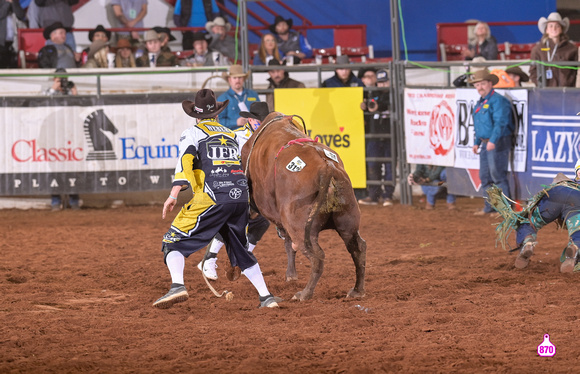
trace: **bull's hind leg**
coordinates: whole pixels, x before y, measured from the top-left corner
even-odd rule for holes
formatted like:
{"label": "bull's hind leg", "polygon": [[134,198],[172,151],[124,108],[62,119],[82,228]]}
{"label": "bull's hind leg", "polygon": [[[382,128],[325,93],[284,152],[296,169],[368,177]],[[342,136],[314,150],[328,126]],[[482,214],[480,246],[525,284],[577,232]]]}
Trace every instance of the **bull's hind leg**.
{"label": "bull's hind leg", "polygon": [[311,272],[310,277],[304,289],[296,293],[293,298],[301,301],[311,299],[314,293],[314,290],[323,272],[325,255],[324,252],[318,243],[318,232],[317,232],[300,245],[294,244],[295,247],[298,247],[311,262]]}
{"label": "bull's hind leg", "polygon": [[358,231],[358,224],[359,220],[356,215],[350,216],[341,216],[339,219],[335,218],[336,230],[344,242],[352,258],[355,265],[356,277],[355,287],[349,291],[347,295],[349,297],[363,297],[365,293],[364,289],[366,260],[366,242],[360,235]]}
{"label": "bull's hind leg", "polygon": [[296,252],[293,247],[291,239],[287,236],[285,239],[285,248],[287,256],[287,262],[286,281],[290,281],[297,280],[298,278],[295,263]]}

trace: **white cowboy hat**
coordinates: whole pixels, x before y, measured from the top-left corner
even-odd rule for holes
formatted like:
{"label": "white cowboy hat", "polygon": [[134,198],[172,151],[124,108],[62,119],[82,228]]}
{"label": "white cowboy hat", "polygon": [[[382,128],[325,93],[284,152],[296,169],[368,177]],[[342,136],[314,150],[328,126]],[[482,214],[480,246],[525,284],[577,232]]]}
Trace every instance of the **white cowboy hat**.
{"label": "white cowboy hat", "polygon": [[223,26],[226,28],[226,32],[230,31],[232,25],[223,18],[218,16],[212,21],[208,21],[205,26],[206,30],[211,33],[211,30],[213,26]]}
{"label": "white cowboy hat", "polygon": [[558,22],[562,27],[562,33],[566,33],[569,27],[570,23],[569,18],[565,17],[563,20],[561,16],[558,12],[553,12],[549,14],[548,18],[542,17],[539,19],[538,24],[539,31],[543,34],[545,33],[546,26],[548,22]]}

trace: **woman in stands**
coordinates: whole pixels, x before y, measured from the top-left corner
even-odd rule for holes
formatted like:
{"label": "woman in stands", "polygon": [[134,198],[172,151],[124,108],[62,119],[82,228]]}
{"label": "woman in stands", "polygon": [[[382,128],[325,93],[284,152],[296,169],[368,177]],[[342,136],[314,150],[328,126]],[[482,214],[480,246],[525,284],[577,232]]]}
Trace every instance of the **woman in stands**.
{"label": "woman in stands", "polygon": [[258,52],[254,57],[253,61],[253,65],[267,65],[271,59],[275,59],[281,62],[284,57],[283,53],[279,50],[278,45],[275,38],[273,34],[266,34],[262,36],[260,46]]}
{"label": "woman in stands", "polygon": [[466,60],[471,60],[476,57],[483,57],[487,60],[498,60],[498,51],[496,39],[491,34],[488,24],[484,22],[478,22],[475,26],[474,31],[475,39],[471,42],[470,42],[467,50],[463,51],[463,54]]}
{"label": "woman in stands", "polygon": [[[541,39],[533,48],[531,52],[531,60],[536,60],[546,62],[549,64],[557,64],[558,61],[578,61],[578,50],[574,44],[570,42],[566,33],[571,23],[567,17],[563,19],[559,13],[553,12],[547,18],[543,17],[538,21],[538,28],[543,35]],[[546,87],[575,87],[577,70],[545,66],[543,80]],[[537,85],[539,80],[537,65],[531,65],[529,71],[531,80]]]}

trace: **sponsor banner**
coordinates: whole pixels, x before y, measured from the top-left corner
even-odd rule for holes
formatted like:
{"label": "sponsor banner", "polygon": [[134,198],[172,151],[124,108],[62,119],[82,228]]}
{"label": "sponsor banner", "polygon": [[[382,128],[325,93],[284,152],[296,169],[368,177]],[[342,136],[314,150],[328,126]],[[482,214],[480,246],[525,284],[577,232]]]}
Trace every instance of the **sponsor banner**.
{"label": "sponsor banner", "polygon": [[[479,155],[473,153],[473,147],[475,138],[475,134],[472,115],[474,106],[481,97],[475,89],[456,89],[456,125],[455,162],[454,167],[473,170],[479,170]],[[496,89],[496,93],[500,94],[508,98],[512,103],[516,127],[515,133],[514,164],[515,171],[520,172],[525,171],[526,164],[528,117],[528,90],[508,90]],[[476,182],[480,179],[477,175]]]}
{"label": "sponsor banner", "polygon": [[298,115],[304,119],[309,137],[327,145],[340,155],[354,188],[366,188],[366,180],[364,124],[363,111],[359,108],[363,98],[363,87],[349,87],[347,88],[320,88],[278,89],[274,89],[275,110],[289,115],[294,114]]}
{"label": "sponsor banner", "polygon": [[443,166],[454,166],[455,122],[455,89],[414,89],[406,88],[404,93],[405,123],[407,162],[413,164],[425,164]]}

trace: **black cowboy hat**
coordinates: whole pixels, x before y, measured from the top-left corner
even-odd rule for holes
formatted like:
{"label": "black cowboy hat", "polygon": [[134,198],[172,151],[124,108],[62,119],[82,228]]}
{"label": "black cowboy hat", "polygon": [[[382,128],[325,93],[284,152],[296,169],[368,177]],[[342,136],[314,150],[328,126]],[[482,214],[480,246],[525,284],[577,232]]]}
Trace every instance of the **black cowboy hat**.
{"label": "black cowboy hat", "polygon": [[253,102],[250,107],[250,112],[244,111],[239,112],[239,115],[244,118],[252,118],[262,121],[267,117],[270,112],[268,106],[267,102]]}
{"label": "black cowboy hat", "polygon": [[92,43],[94,35],[97,32],[104,32],[106,35],[108,40],[112,39],[111,38],[111,31],[108,30],[104,28],[104,26],[99,24],[95,29],[89,31],[89,39]]}
{"label": "black cowboy hat", "polygon": [[268,66],[282,66],[286,65],[286,61],[285,61],[282,63],[278,60],[275,58],[273,58],[268,61]]}
{"label": "black cowboy hat", "polygon": [[370,71],[370,72],[374,72],[376,75],[377,70],[375,68],[369,67],[365,67],[367,68],[361,68],[358,72],[357,77],[360,79],[362,79],[366,73]]}
{"label": "black cowboy hat", "polygon": [[186,114],[194,118],[201,119],[214,118],[226,108],[229,103],[229,99],[223,102],[217,102],[214,92],[209,89],[202,89],[196,93],[194,101],[183,100],[182,107]]}
{"label": "black cowboy hat", "polygon": [[211,35],[209,33],[201,31],[196,31],[198,32],[194,32],[192,38],[192,42],[205,40],[208,44],[208,45],[211,43],[212,39]]}
{"label": "black cowboy hat", "polygon": [[274,23],[271,25],[269,25],[269,29],[272,33],[276,34],[276,30],[275,29],[277,24],[281,22],[285,22],[288,24],[288,28],[291,29],[293,25],[293,21],[291,18],[285,19],[282,16],[278,15],[275,18]]}
{"label": "black cowboy hat", "polygon": [[171,32],[170,28],[166,27],[165,27],[156,26],[151,29],[155,30],[158,34],[161,33],[166,33],[169,37],[169,41],[173,41],[177,39],[171,34]]}
{"label": "black cowboy hat", "polygon": [[49,40],[52,32],[58,29],[65,29],[66,32],[70,32],[72,28],[66,27],[60,22],[56,22],[46,27],[43,31],[43,35],[45,39],[45,40]]}

